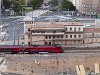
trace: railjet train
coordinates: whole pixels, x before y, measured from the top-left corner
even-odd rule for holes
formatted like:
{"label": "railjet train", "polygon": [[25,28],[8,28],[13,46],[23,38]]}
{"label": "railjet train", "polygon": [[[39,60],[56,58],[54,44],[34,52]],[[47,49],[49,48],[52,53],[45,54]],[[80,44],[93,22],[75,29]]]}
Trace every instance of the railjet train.
{"label": "railjet train", "polygon": [[62,51],[62,47],[60,46],[44,46],[46,45],[42,46],[37,46],[33,45],[35,46],[31,45],[30,46],[26,46],[18,45],[20,46],[14,45],[16,46],[10,45],[3,45],[5,46],[0,46],[0,53],[2,53],[9,54],[7,53],[12,54],[18,54],[22,53],[27,54],[31,54],[44,52],[51,53],[60,53],[64,52]]}

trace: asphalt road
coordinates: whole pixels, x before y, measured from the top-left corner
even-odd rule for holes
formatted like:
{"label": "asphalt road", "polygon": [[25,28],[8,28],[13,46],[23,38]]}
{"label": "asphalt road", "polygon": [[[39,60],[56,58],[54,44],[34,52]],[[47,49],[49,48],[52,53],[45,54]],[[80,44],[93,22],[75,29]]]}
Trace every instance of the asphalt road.
{"label": "asphalt road", "polygon": [[3,42],[4,41],[9,41],[18,40],[18,32],[19,34],[19,38],[20,40],[24,32],[24,23],[20,22],[20,19],[18,18],[3,18],[2,20],[2,24],[3,28],[2,26],[2,32],[3,32],[7,33],[2,36],[0,36],[0,40]]}

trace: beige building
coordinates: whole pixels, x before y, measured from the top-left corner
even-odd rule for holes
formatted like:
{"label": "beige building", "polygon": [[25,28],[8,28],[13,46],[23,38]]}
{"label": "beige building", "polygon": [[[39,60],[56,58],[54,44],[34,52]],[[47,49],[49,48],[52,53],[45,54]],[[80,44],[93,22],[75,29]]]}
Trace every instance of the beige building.
{"label": "beige building", "polygon": [[77,9],[80,13],[89,15],[92,14],[90,15],[100,14],[100,0],[71,0],[72,3],[73,1],[73,3],[76,7]]}
{"label": "beige building", "polygon": [[[58,44],[66,46],[71,45],[75,45],[73,46],[77,45],[80,46],[78,45],[91,44],[96,43],[100,43],[100,27],[96,28],[95,25],[85,25],[85,26],[84,28],[84,24],[80,22],[36,22],[32,21],[32,18],[28,17],[27,17],[23,20],[25,20],[24,29],[24,44],[29,45],[29,44],[42,45],[47,45]],[[86,20],[81,20],[84,21]]]}
{"label": "beige building", "polygon": [[100,28],[85,28],[84,30],[85,38],[83,39],[85,39],[84,43],[86,44],[99,43],[100,43]]}
{"label": "beige building", "polygon": [[31,19],[30,17],[29,20],[26,21],[25,19],[24,31],[25,29],[24,34],[25,32],[24,43],[28,45],[29,44],[36,44],[40,45],[39,44],[41,45],[48,44],[46,45],[50,44],[48,45],[55,44],[67,45],[71,45],[82,44],[83,42],[83,24],[79,22],[33,22]]}

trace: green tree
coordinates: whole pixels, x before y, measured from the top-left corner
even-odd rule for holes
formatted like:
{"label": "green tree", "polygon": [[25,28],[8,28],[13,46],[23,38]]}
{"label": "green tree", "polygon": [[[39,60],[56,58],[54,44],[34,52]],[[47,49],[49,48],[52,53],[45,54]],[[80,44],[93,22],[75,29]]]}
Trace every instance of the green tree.
{"label": "green tree", "polygon": [[9,0],[3,0],[3,7],[6,9],[11,8],[11,1]]}
{"label": "green tree", "polygon": [[14,0],[12,1],[13,7],[14,12],[21,12],[24,4],[24,0]]}
{"label": "green tree", "polygon": [[58,5],[58,1],[56,0],[51,0],[49,3],[51,7],[54,7]]}
{"label": "green tree", "polygon": [[43,0],[30,0],[30,3],[33,9],[33,10],[38,8],[43,4]]}
{"label": "green tree", "polygon": [[76,10],[75,6],[70,2],[67,0],[62,0],[61,6],[61,10],[66,11],[66,10],[73,11],[71,10]]}

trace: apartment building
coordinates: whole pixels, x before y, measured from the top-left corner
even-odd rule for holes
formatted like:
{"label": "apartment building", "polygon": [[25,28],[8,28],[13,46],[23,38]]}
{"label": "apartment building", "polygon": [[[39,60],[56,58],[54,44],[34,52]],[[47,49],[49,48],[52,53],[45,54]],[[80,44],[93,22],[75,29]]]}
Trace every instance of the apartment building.
{"label": "apartment building", "polygon": [[93,15],[100,14],[100,8],[99,10],[100,6],[100,0],[94,0],[96,1],[92,0],[71,0],[71,1],[74,5],[75,7],[76,5],[76,9],[82,14],[89,15]]}
{"label": "apartment building", "polygon": [[67,45],[71,45],[82,44],[83,42],[83,33],[84,35],[83,31],[83,27],[84,25],[82,23],[78,22],[33,22],[31,18],[27,17],[25,20],[24,29],[24,35],[25,33],[24,41],[26,42],[23,42],[27,45],[29,44],[33,44],[40,45],[38,44],[42,45],[46,45],[50,44],[48,45],[56,44]]}

